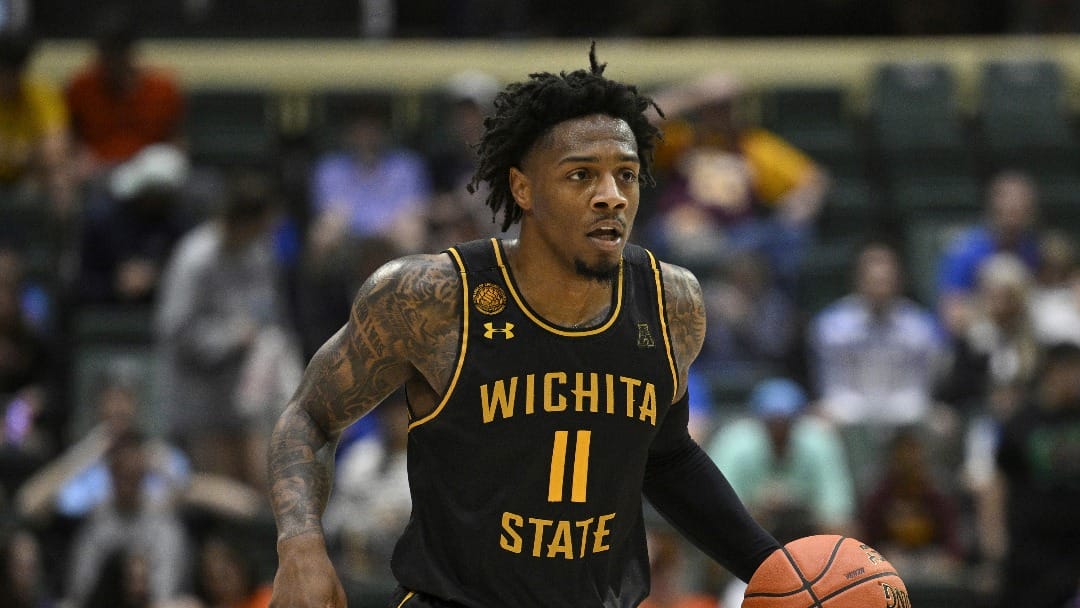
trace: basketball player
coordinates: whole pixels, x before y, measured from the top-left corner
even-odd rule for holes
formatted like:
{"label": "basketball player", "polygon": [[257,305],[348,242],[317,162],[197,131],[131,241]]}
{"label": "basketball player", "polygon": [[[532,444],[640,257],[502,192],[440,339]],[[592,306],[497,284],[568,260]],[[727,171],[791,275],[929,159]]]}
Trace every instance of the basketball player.
{"label": "basketball player", "polygon": [[657,261],[648,251],[627,243],[638,206],[640,182],[651,184],[650,161],[657,132],[644,115],[652,103],[631,86],[606,78],[592,51],[590,69],[556,75],[541,72],[499,94],[479,149],[479,165],[471,187],[487,182],[491,210],[503,213],[503,229],[520,221],[520,238],[467,243],[437,255],[409,256],[376,270],[359,291],[347,324],[314,355],[300,388],[275,428],[270,449],[272,500],[279,533],[273,608],[345,606],[344,593],[326,553],[319,520],[330,490],[335,442],[343,430],[401,385],[406,386],[411,419],[407,453],[414,512],[395,550],[391,568],[400,585],[392,607],[636,607],[650,590],[641,494],[700,548],[745,581],[779,544],[751,519],[720,472],[688,435],[687,372],[703,341],[704,315],[699,284],[686,270]]}

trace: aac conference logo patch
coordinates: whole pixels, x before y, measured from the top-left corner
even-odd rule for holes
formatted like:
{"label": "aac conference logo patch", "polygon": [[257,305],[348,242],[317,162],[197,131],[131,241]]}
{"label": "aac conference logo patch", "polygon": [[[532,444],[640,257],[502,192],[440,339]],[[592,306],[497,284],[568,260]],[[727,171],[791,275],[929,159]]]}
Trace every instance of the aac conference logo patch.
{"label": "aac conference logo patch", "polygon": [[502,288],[495,284],[491,283],[483,283],[476,286],[472,293],[472,303],[479,312],[486,315],[495,315],[501,312],[505,309],[507,302],[507,294]]}

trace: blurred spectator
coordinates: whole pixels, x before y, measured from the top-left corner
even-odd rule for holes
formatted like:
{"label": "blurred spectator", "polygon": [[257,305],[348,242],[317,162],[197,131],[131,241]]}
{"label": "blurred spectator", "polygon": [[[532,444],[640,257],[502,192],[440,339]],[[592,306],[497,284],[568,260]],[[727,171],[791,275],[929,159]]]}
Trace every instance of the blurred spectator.
{"label": "blurred spectator", "polygon": [[132,304],[150,304],[156,294],[163,268],[174,247],[190,224],[187,214],[181,206],[181,192],[188,172],[188,160],[178,148],[165,144],[152,144],[112,171],[109,191],[114,203],[87,212],[81,237],[79,299],[81,303]]}
{"label": "blurred spectator", "polygon": [[21,256],[14,249],[3,249],[0,253],[0,395],[11,395],[23,389],[44,384],[49,374],[50,364],[49,348],[45,336],[32,325],[32,312],[23,308],[27,301],[21,274]]}
{"label": "blurred spectator", "polygon": [[94,586],[82,608],[154,608],[154,603],[150,596],[147,566],[144,556],[122,548],[113,550],[105,558]]}
{"label": "blurred spectator", "polygon": [[854,292],[825,308],[813,319],[809,333],[811,360],[823,411],[841,425],[890,425],[915,423],[925,418],[931,409],[934,380],[944,350],[931,313],[902,294],[903,278],[900,259],[893,247],[881,242],[872,242],[861,247],[854,269]]}
{"label": "blurred spectator", "polygon": [[91,63],[72,77],[66,92],[77,148],[77,165],[82,179],[98,178],[114,166],[132,158],[138,151],[151,144],[177,142],[181,135],[184,106],[181,90],[172,75],[163,70],[140,64],[136,53],[137,33],[135,23],[124,12],[108,9],[101,14],[96,41],[96,56]]}
{"label": "blurred spectator", "polygon": [[942,583],[953,580],[962,564],[963,550],[960,539],[960,524],[955,503],[933,476],[933,466],[927,457],[925,444],[913,427],[905,427],[897,431],[891,440],[885,455],[883,475],[864,502],[861,518],[863,540],[882,551],[911,584],[916,581]]}
{"label": "blurred spectator", "polygon": [[749,123],[736,111],[744,86],[728,73],[713,73],[694,82],[660,91],[654,96],[658,105],[672,119],[662,125],[664,137],[656,153],[658,171],[669,170],[658,197],[659,216],[655,227],[661,244],[679,261],[713,249],[712,256],[724,251],[753,250],[765,254],[782,285],[793,286],[803,254],[812,237],[814,220],[822,204],[829,182],[824,170],[798,150],[774,134]]}
{"label": "blurred spectator", "polygon": [[711,377],[747,385],[765,376],[790,369],[799,350],[800,328],[800,314],[793,301],[774,281],[767,261],[759,254],[747,251],[735,255],[716,277],[703,278],[702,284],[708,317],[706,338],[697,369]]}
{"label": "blurred spectator", "polygon": [[203,539],[199,553],[196,587],[196,595],[202,602],[203,608],[268,608],[270,601],[272,587],[268,582],[260,579],[252,558],[225,535],[215,533]]}
{"label": "blurred spectator", "polygon": [[1000,253],[989,257],[980,267],[978,278],[978,290],[969,319],[952,338],[950,363],[936,392],[942,400],[966,412],[984,412],[989,405],[1001,409],[990,412],[1001,421],[1017,406],[1018,390],[1034,378],[1040,352],[1030,313],[1031,272],[1025,263],[1012,254]]}
{"label": "blurred spectator", "polygon": [[179,598],[187,588],[191,556],[186,533],[181,521],[169,507],[148,502],[143,491],[149,458],[144,437],[136,432],[129,432],[115,441],[108,451],[107,459],[113,490],[112,500],[99,506],[78,529],[71,548],[66,598],[79,607],[104,590],[111,591],[117,588],[117,579],[129,584],[119,586],[124,592],[162,602]]}
{"label": "blurred spectator", "polygon": [[190,454],[195,471],[221,474],[262,489],[265,475],[265,432],[295,388],[302,363],[289,326],[282,271],[273,254],[271,237],[276,205],[267,179],[263,175],[246,173],[232,178],[220,214],[193,229],[178,243],[162,278],[155,329],[162,360],[161,390],[170,434]]}
{"label": "blurred spectator", "polygon": [[42,80],[26,73],[26,66],[34,49],[34,41],[25,35],[5,33],[0,35],[0,197],[20,199],[24,203],[39,204],[42,196],[62,218],[73,210],[76,194],[66,159],[69,143],[68,112],[60,91]]}
{"label": "blurred spectator", "polygon": [[0,286],[6,286],[15,289],[22,319],[31,330],[44,336],[52,330],[54,307],[53,299],[46,285],[43,281],[33,279],[28,276],[26,256],[21,249],[13,244],[0,241]]}
{"label": "blurred spectator", "polygon": [[988,186],[984,222],[967,229],[955,237],[942,254],[938,264],[938,313],[948,332],[961,333],[973,314],[973,295],[976,289],[980,268],[985,261],[996,253],[1013,253],[1033,272],[1038,266],[1039,246],[1036,228],[1038,216],[1038,195],[1037,186],[1030,176],[1020,172],[1006,171],[995,176]]}
{"label": "blurred spectator", "polygon": [[443,87],[449,109],[446,124],[438,127],[425,147],[426,162],[431,171],[434,195],[427,208],[427,244],[424,250],[439,251],[451,245],[497,234],[505,238],[511,238],[516,234],[517,224],[503,233],[490,210],[484,203],[488,192],[485,185],[478,185],[474,192],[469,192],[469,184],[476,166],[476,145],[483,130],[483,121],[492,108],[493,99],[499,88],[498,82],[487,73],[470,70],[454,74]]}
{"label": "blurred spectator", "polygon": [[336,560],[349,580],[349,587],[371,593],[385,592],[388,598],[396,584],[390,571],[390,562],[394,547],[411,514],[411,498],[407,475],[406,451],[408,439],[408,408],[403,391],[398,391],[373,410],[378,422],[378,431],[353,442],[339,454],[335,485],[323,519],[325,530],[336,546]]}
{"label": "blurred spectator", "polygon": [[1065,286],[1069,281],[1077,268],[1076,245],[1074,237],[1068,232],[1062,229],[1050,227],[1042,231],[1038,239],[1039,253],[1034,275],[1037,289],[1054,289]]}
{"label": "blurred spectator", "polygon": [[753,416],[728,423],[718,430],[707,447],[707,452],[725,474],[738,495],[758,521],[782,542],[813,534],[849,532],[855,513],[855,498],[852,479],[842,439],[827,422],[805,412],[807,398],[801,386],[786,378],[770,378],[759,383],[750,394],[749,407]]}
{"label": "blurred spectator", "polygon": [[342,320],[347,318],[356,293],[361,284],[382,265],[397,257],[394,243],[384,235],[360,239],[347,239],[333,251],[323,256],[308,255],[303,260],[296,297],[300,330],[305,360],[311,357],[321,345],[342,327]]}
{"label": "blurred spectator", "polygon": [[412,150],[391,145],[390,111],[386,104],[373,100],[368,102],[359,102],[344,131],[343,150],[328,153],[318,158],[312,172],[311,199],[314,215],[309,241],[314,257],[328,256],[348,238],[388,237],[401,251],[418,252],[424,245],[424,212],[431,190],[428,172],[422,157]]}
{"label": "blurred spectator", "polygon": [[1041,345],[1065,341],[1080,344],[1080,268],[1077,264],[1075,242],[1070,234],[1057,230],[1046,230],[1040,241],[1040,261],[1031,300],[1031,311],[1035,334]]}
{"label": "blurred spectator", "polygon": [[5,533],[0,553],[0,606],[7,608],[53,608],[57,604],[48,589],[41,545],[36,536],[27,529],[18,527]]}
{"label": "blurred spectator", "polygon": [[[130,375],[117,371],[106,376],[98,389],[95,400],[96,424],[81,438],[66,448],[64,452],[38,471],[19,490],[15,502],[19,515],[27,518],[40,519],[54,512],[69,518],[82,519],[99,506],[110,501],[113,495],[113,485],[106,456],[114,444],[137,430],[142,407],[134,380]],[[159,440],[148,440],[143,450],[147,458],[142,490],[147,503],[155,505],[171,505],[190,483],[190,464],[185,454],[177,448]]]}
{"label": "blurred spectator", "polygon": [[0,283],[0,411],[3,415],[3,424],[0,428],[0,493],[10,495],[52,452],[58,439],[61,416],[51,399],[54,358],[45,339],[28,325],[22,312],[17,286],[7,283]]}
{"label": "blurred spectator", "polygon": [[516,224],[504,232],[500,230],[501,226],[495,223],[490,216],[484,217],[483,210],[488,208],[482,203],[487,189],[482,189],[472,194],[463,188],[443,193],[433,197],[425,214],[426,222],[425,251],[441,251],[452,245],[486,237],[495,236],[502,238],[516,238],[518,228]]}
{"label": "blurred spectator", "polygon": [[650,567],[650,593],[639,608],[718,608],[718,598],[704,593],[694,592],[692,583],[688,580],[686,547],[682,538],[667,525],[656,523],[648,525],[646,533]]}
{"label": "blurred spectator", "polygon": [[1028,403],[1005,425],[997,455],[998,467],[1005,484],[1005,509],[994,510],[1006,516],[998,525],[1006,530],[1007,548],[1000,607],[1058,608],[1075,595],[1080,567],[1080,520],[1075,516],[1080,509],[1080,361],[1080,346],[1063,343],[1048,348],[1038,384]]}
{"label": "blurred spectator", "polygon": [[425,145],[425,156],[431,171],[432,189],[437,193],[462,190],[473,174],[476,164],[476,153],[474,147],[478,144],[483,131],[483,119],[491,112],[494,98],[501,87],[498,81],[490,74],[474,70],[455,73],[444,85],[442,91],[447,106],[446,123],[437,125],[437,130]]}

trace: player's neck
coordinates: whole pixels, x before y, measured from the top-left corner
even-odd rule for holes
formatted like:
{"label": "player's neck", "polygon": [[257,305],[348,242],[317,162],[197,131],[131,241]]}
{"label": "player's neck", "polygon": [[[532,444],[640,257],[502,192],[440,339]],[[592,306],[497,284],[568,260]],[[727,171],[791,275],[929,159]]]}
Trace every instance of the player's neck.
{"label": "player's neck", "polygon": [[528,248],[522,248],[520,240],[502,241],[508,264],[518,290],[530,307],[548,321],[564,327],[588,327],[602,321],[610,310],[613,284],[583,276],[576,271],[571,264],[564,263]]}

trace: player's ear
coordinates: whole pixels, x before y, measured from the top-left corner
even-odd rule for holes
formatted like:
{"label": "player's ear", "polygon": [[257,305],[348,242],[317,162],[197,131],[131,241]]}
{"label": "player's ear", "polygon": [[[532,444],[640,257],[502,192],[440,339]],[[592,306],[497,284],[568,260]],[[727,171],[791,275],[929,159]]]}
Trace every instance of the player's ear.
{"label": "player's ear", "polygon": [[531,207],[531,185],[528,177],[517,167],[511,167],[509,173],[509,179],[510,191],[515,201],[520,208],[528,211]]}

